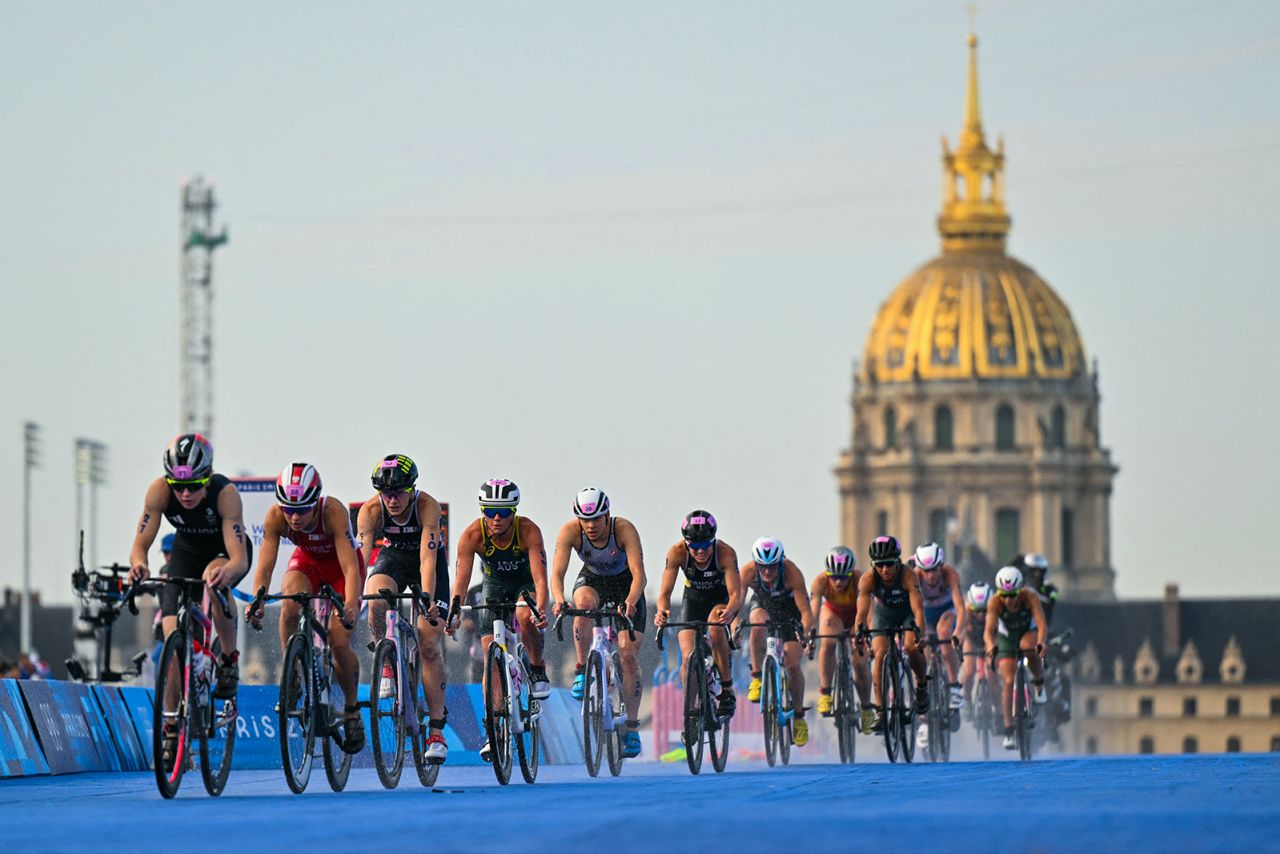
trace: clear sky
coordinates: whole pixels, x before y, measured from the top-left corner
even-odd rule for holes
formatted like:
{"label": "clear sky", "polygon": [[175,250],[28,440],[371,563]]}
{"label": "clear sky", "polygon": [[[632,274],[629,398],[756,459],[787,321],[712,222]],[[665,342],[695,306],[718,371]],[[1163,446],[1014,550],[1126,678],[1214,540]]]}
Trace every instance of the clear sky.
{"label": "clear sky", "polygon": [[[13,551],[0,568],[0,586],[21,584],[21,422],[44,425],[43,465],[34,487],[34,575],[49,600],[67,600],[74,559],[73,437],[86,435],[110,446],[109,485],[101,491],[100,558],[125,560],[143,494],[178,423],[178,182],[198,172],[214,178],[232,241],[216,256],[216,449],[220,470],[270,475],[295,458],[316,462],[332,495],[364,498],[373,461],[394,450],[416,457],[427,489],[469,517],[477,484],[494,475],[517,480],[529,515],[551,536],[581,485],[601,485],[641,531],[654,579],[683,512],[708,506],[741,554],[759,534],[776,534],[810,574],[838,533],[834,462],[848,441],[850,374],[878,305],[898,282],[939,250],[940,138],[961,125],[969,20],[963,3],[241,3],[5,3],[0,38],[0,356],[3,360],[0,515],[14,520]],[[984,126],[1006,140],[1011,253],[1033,266],[1068,302],[1101,373],[1103,439],[1121,468],[1112,507],[1119,594],[1155,597],[1168,579],[1192,595],[1280,594],[1272,555],[1280,478],[1275,321],[1280,250],[1280,4],[1269,2],[992,3],[978,13]]]}

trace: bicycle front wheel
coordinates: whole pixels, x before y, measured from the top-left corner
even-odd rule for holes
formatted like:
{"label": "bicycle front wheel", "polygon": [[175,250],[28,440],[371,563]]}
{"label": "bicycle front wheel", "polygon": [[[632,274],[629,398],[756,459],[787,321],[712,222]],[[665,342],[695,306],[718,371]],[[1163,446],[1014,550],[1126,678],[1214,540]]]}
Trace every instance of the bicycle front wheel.
{"label": "bicycle front wheel", "polygon": [[536,781],[540,764],[541,728],[541,713],[539,701],[531,697],[530,690],[531,683],[526,677],[522,682],[518,700],[518,712],[520,716],[523,730],[515,740],[522,777],[528,785]]}
{"label": "bicycle front wheel", "polygon": [[1029,685],[1025,665],[1020,664],[1015,675],[1015,683],[1013,699],[1014,703],[1015,737],[1020,758],[1024,761],[1030,760],[1032,754]]}
{"label": "bicycle front wheel", "polygon": [[409,739],[414,761],[415,769],[421,785],[429,788],[435,785],[442,763],[428,763],[425,758],[426,742],[429,735],[429,720],[423,703],[419,698],[421,682],[421,665],[420,658],[414,658],[412,665],[412,675],[409,682],[413,690],[406,699],[406,708],[410,713],[406,720],[412,720],[416,715],[418,725],[416,734]]}
{"label": "bicycle front wheel", "polygon": [[603,727],[603,706],[606,700],[603,683],[603,659],[598,651],[592,650],[589,654],[584,671],[584,690],[582,702],[583,746],[584,759],[589,776],[596,777],[599,772],[605,738],[607,734]]}
{"label": "bicycle front wheel", "polygon": [[706,692],[704,663],[695,646],[695,650],[686,658],[685,666],[683,737],[687,764],[692,775],[700,774],[704,750],[704,730],[707,699]]}
{"label": "bicycle front wheel", "polygon": [[993,710],[993,704],[990,686],[985,675],[977,676],[977,682],[974,688],[974,705],[975,723],[984,759],[990,759],[990,744],[992,725],[994,717]]}
{"label": "bicycle front wheel", "polygon": [[887,758],[892,764],[899,760],[901,729],[899,719],[899,684],[893,649],[886,651],[881,660],[879,684],[881,696],[881,706],[880,711]]}
{"label": "bicycle front wheel", "polygon": [[[376,645],[370,681],[370,729],[372,753],[376,772],[381,783],[385,788],[394,789],[398,784],[403,769],[405,737],[404,709],[407,698],[402,695],[404,688],[397,646],[389,639],[385,638]],[[417,686],[409,686],[412,691]]]}
{"label": "bicycle front wheel", "polygon": [[486,655],[484,673],[485,727],[490,746],[490,763],[500,785],[507,785],[510,780],[512,765],[512,742],[510,716],[510,700],[506,677],[506,655],[498,643],[492,642]]}
{"label": "bicycle front wheel", "polygon": [[615,651],[611,658],[611,676],[608,680],[608,689],[606,693],[606,701],[613,727],[612,732],[605,732],[606,755],[610,774],[615,777],[620,775],[623,762],[623,750],[624,722],[626,718],[625,705],[622,694],[622,673],[620,655]]}
{"label": "bicycle front wheel", "polygon": [[[720,718],[718,709],[713,708],[708,710],[709,714],[707,719],[716,722],[716,728],[708,733],[708,741],[714,770],[718,773],[722,773],[726,766],[728,751],[731,717]],[[721,677],[718,666],[712,663],[712,670],[713,678],[719,680],[723,691],[731,690],[731,682]],[[710,706],[711,700],[708,694],[707,702]]]}
{"label": "bicycle front wheel", "polygon": [[795,711],[790,689],[789,679],[785,668],[778,667],[779,679],[778,699],[779,711],[779,731],[778,746],[779,758],[784,766],[789,764],[790,754],[793,738],[794,715]]}
{"label": "bicycle front wheel", "polygon": [[201,727],[200,748],[202,777],[207,793],[212,796],[219,796],[224,789],[231,769],[236,734],[237,704],[235,697],[225,700],[216,700],[213,695],[213,689],[218,680],[218,667],[216,663],[220,661],[221,647],[220,642],[216,641],[211,649],[215,666],[211,682],[204,695],[204,713],[199,715]]}
{"label": "bicycle front wheel", "polygon": [[305,636],[298,634],[292,637],[287,645],[282,672],[278,705],[278,717],[282,764],[287,784],[294,793],[302,793],[307,787],[312,766],[316,728],[315,699],[311,679],[307,640]]}
{"label": "bicycle front wheel", "polygon": [[904,760],[909,763],[913,761],[920,722],[915,710],[916,688],[914,673],[908,663],[896,655],[899,686],[897,697],[898,708],[898,718],[901,729],[901,750]]}
{"label": "bicycle front wheel", "polygon": [[188,713],[190,700],[193,696],[192,674],[189,665],[189,648],[186,633],[179,629],[172,632],[164,642],[156,675],[153,721],[153,745],[154,769],[158,790],[165,799],[173,798],[178,791],[191,748]]}
{"label": "bicycle front wheel", "polygon": [[861,724],[860,717],[854,697],[850,666],[847,660],[842,660],[839,664],[833,692],[833,705],[840,759],[842,763],[854,764],[856,751],[856,733]]}
{"label": "bicycle front wheel", "polygon": [[766,656],[762,672],[761,711],[763,718],[763,733],[767,763],[771,768],[776,764],[782,736],[782,729],[779,721],[778,678],[775,659]]}
{"label": "bicycle front wheel", "polygon": [[[326,704],[324,717],[329,725],[323,737],[323,756],[326,778],[332,790],[336,792],[342,791],[347,783],[353,757],[342,749],[346,739],[346,722],[340,712],[337,721],[329,719],[333,712]],[[332,680],[337,678],[330,664],[327,678]]]}

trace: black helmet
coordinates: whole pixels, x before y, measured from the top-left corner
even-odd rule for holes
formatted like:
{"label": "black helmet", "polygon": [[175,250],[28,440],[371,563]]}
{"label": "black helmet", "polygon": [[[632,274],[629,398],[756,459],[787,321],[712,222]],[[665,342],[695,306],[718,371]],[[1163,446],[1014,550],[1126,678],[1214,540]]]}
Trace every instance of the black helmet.
{"label": "black helmet", "polygon": [[189,481],[200,480],[211,476],[213,469],[213,448],[205,437],[197,433],[186,433],[178,436],[172,441],[166,450],[163,459],[167,478],[178,481]]}
{"label": "black helmet", "polygon": [[399,490],[408,491],[415,486],[419,473],[416,463],[407,456],[400,454],[389,454],[377,464],[372,471],[371,480],[374,487],[377,491],[392,490]]}
{"label": "black helmet", "polygon": [[693,542],[715,540],[717,533],[717,522],[715,518],[710,512],[701,509],[692,511],[684,517],[681,526],[683,539],[687,542]]}
{"label": "black helmet", "polygon": [[870,544],[869,553],[870,558],[873,563],[894,561],[900,559],[901,553],[901,545],[895,537],[889,536],[882,536],[874,539]]}

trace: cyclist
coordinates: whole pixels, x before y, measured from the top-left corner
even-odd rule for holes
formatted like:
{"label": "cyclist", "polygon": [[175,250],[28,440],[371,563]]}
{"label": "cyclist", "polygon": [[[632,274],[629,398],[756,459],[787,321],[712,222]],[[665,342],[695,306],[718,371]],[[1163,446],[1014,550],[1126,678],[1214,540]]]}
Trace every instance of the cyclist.
{"label": "cyclist", "polygon": [[[964,703],[968,715],[972,718],[972,706],[973,688],[977,667],[973,654],[984,654],[985,648],[984,636],[987,611],[992,594],[992,587],[985,582],[979,582],[970,586],[966,593],[965,600],[969,618],[966,622],[963,634],[963,651],[965,655],[961,671],[961,677]],[[995,668],[988,668],[987,677],[994,697],[999,689]]]}
{"label": "cyclist", "polygon": [[[871,542],[869,552],[873,571],[864,573],[859,580],[857,613],[855,620],[861,638],[866,630],[868,617],[872,619],[871,628],[883,629],[907,626],[911,629],[902,639],[909,665],[916,678],[915,712],[921,716],[928,711],[927,681],[925,663],[919,647],[925,615],[915,573],[908,571],[901,559],[901,545],[895,537],[881,536]],[[876,713],[872,728],[873,732],[882,733],[884,728],[883,686],[879,683],[883,657],[889,650],[890,636],[881,635],[873,638],[871,644],[874,655],[872,666],[873,685]]]}
{"label": "cyclist", "polygon": [[[812,628],[813,618],[803,576],[796,564],[786,557],[783,543],[775,537],[762,537],[753,543],[751,560],[741,569],[741,585],[752,592],[747,622],[764,624],[768,621],[782,622],[783,664],[787,671],[795,717],[793,723],[794,744],[798,747],[806,746],[809,736],[804,704],[804,676],[801,667],[802,645],[800,638],[807,637]],[[750,638],[751,678],[748,691],[749,702],[759,702],[762,688],[761,672],[766,649],[767,629],[764,625],[752,625]]]}
{"label": "cyclist", "polygon": [[[918,546],[912,559],[924,608],[927,632],[942,641],[948,641],[954,636],[963,637],[966,627],[966,611],[960,585],[960,576],[956,569],[945,562],[944,549],[936,543],[930,542]],[[963,695],[959,681],[959,657],[954,645],[949,644],[939,648],[948,677],[949,705],[953,715],[953,724],[958,724],[958,711],[963,703]],[[921,733],[928,732],[922,728]]]}
{"label": "cyclist", "polygon": [[[491,479],[480,486],[478,496],[482,516],[469,524],[459,538],[453,598],[466,599],[475,561],[478,556],[484,577],[480,600],[486,602],[513,602],[526,592],[532,594],[540,616],[536,621],[527,609],[515,609],[515,620],[530,661],[531,696],[542,700],[550,695],[550,685],[544,662],[542,630],[547,625],[548,599],[546,553],[540,528],[531,520],[516,514],[521,495],[517,484],[507,479]],[[492,641],[492,614],[487,614],[490,622],[476,621],[483,649],[486,653]],[[481,758],[488,762],[491,750],[487,741],[481,750]],[[452,615],[455,625],[461,615]]]}
{"label": "cyclist", "polygon": [[1039,599],[1032,591],[1025,589],[1023,576],[1016,567],[1007,566],[998,571],[995,580],[996,595],[988,608],[984,637],[987,654],[993,665],[998,665],[1003,686],[1004,748],[1016,748],[1012,711],[1014,680],[1018,656],[1025,656],[1035,685],[1034,700],[1038,705],[1045,702],[1042,662],[1047,634],[1044,614]]}
{"label": "cyclist", "polygon": [[[686,514],[681,525],[682,539],[668,549],[654,621],[659,628],[670,619],[671,597],[678,575],[683,571],[685,578],[682,621],[706,621],[730,624],[740,611],[742,598],[736,552],[732,547],[717,539],[718,523],[710,512],[699,509]],[[732,716],[737,706],[731,678],[732,666],[727,634],[723,628],[712,628],[709,633],[714,658],[722,676],[718,715],[727,718]],[[678,636],[681,652],[681,680],[685,677],[684,669],[695,644],[695,629],[682,629]]]}
{"label": "cyclist", "polygon": [[[365,734],[358,704],[359,661],[353,646],[353,633],[343,623],[354,626],[360,612],[360,593],[364,579],[364,564],[352,534],[350,515],[343,501],[323,494],[322,480],[314,466],[298,461],[284,468],[276,480],[276,504],[268,509],[263,524],[263,541],[252,589],[265,592],[272,578],[282,538],[295,545],[281,585],[283,594],[314,594],[326,583],[344,600],[344,612],[331,614],[328,625],[329,640],[333,655],[335,675],[345,697],[343,751],[356,754],[364,748]],[[303,607],[298,602],[283,600],[279,622],[281,649],[285,649]],[[245,611],[246,620],[257,627],[264,613],[261,604],[255,613],[249,605]]]}
{"label": "cyclist", "polygon": [[1049,564],[1046,557],[1038,552],[1017,556],[1011,564],[1022,572],[1025,584],[1040,600],[1047,624],[1051,627],[1053,612],[1059,593],[1057,586],[1045,582]]}
{"label": "cyclist", "polygon": [[[416,487],[419,471],[415,461],[402,454],[389,454],[375,465],[370,478],[377,494],[361,506],[357,519],[357,537],[363,556],[371,555],[380,532],[383,541],[374,563],[370,567],[364,593],[376,594],[384,588],[400,592],[417,583],[430,604],[417,626],[423,685],[428,712],[429,735],[423,757],[428,764],[441,764],[447,759],[448,747],[442,732],[448,716],[445,701],[446,676],[441,646],[444,624],[442,611],[448,608],[449,583],[448,568],[437,558],[446,545],[440,531],[441,507],[434,497]],[[371,636],[375,641],[385,636],[387,603],[370,599],[368,614]],[[380,679],[379,694],[390,695],[393,674],[386,669]]]}
{"label": "cyclist", "polygon": [[[637,658],[646,619],[644,592],[646,580],[641,543],[637,529],[628,519],[612,516],[608,496],[600,489],[589,487],[578,491],[573,504],[574,519],[566,523],[558,533],[550,584],[556,616],[565,606],[564,580],[571,554],[576,551],[584,563],[572,590],[574,608],[597,609],[603,602],[620,603],[619,608],[632,621],[636,637],[633,641],[627,632],[620,633],[618,640],[622,671],[624,701],[627,713],[622,756],[632,759],[640,754],[639,717],[642,688]],[[589,652],[592,636],[592,623],[585,618],[574,618],[574,633],[577,661],[571,693],[575,699],[582,699],[584,688],[584,663]]]}
{"label": "cyclist", "polygon": [[[823,635],[845,633],[852,637],[856,615],[859,572],[855,569],[856,557],[853,551],[842,545],[829,550],[825,560],[825,572],[816,576],[810,588],[810,603],[812,614],[818,615],[818,632]],[[836,638],[823,638],[818,651],[820,684],[817,710],[821,716],[829,716],[832,712],[831,686],[835,667]],[[862,705],[862,729],[868,732],[874,716],[870,701],[870,675],[868,658],[862,650],[855,648],[852,657],[854,683]]]}
{"label": "cyclist", "polygon": [[[210,589],[230,590],[247,574],[252,555],[252,545],[244,530],[242,499],[235,485],[228,478],[213,471],[213,448],[201,434],[187,433],[174,438],[163,455],[165,475],[150,483],[131,552],[130,583],[149,578],[148,552],[156,538],[162,516],[176,529],[164,575],[171,577],[204,580]],[[235,616],[227,618],[218,606],[210,610],[222,651],[217,669],[218,675],[215,697],[227,700],[235,695],[239,675]],[[167,585],[161,593],[162,628],[165,638],[176,629],[179,590]]]}

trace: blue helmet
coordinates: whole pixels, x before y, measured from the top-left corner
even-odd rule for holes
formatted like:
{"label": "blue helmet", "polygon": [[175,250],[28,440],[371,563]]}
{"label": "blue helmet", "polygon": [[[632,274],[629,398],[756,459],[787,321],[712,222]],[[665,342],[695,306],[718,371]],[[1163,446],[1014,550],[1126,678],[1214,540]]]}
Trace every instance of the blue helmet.
{"label": "blue helmet", "polygon": [[175,533],[168,533],[162,538],[161,547],[162,552],[168,553],[172,553],[175,540]]}

